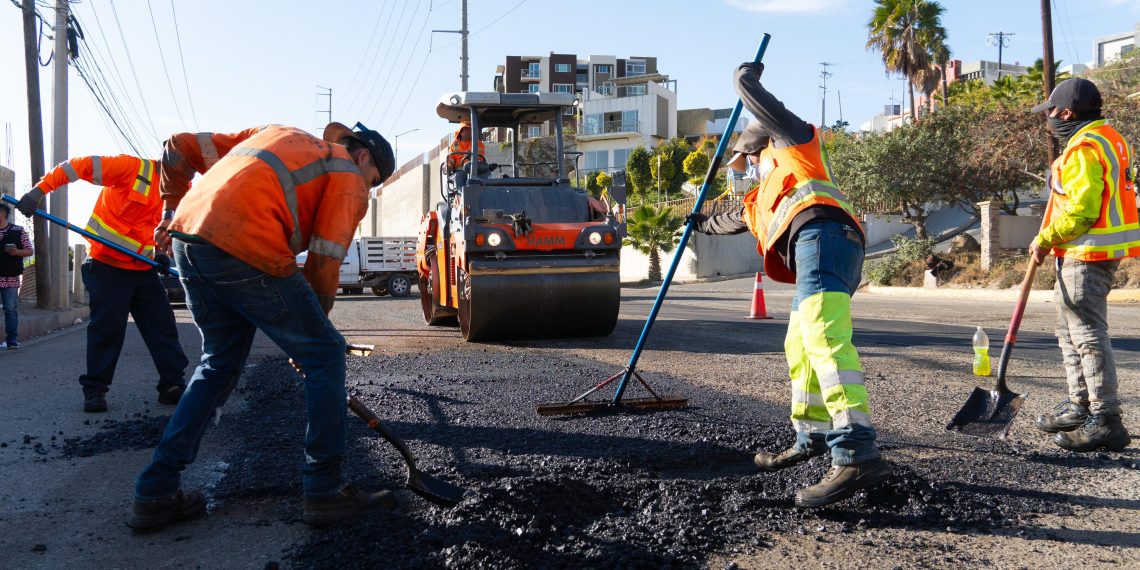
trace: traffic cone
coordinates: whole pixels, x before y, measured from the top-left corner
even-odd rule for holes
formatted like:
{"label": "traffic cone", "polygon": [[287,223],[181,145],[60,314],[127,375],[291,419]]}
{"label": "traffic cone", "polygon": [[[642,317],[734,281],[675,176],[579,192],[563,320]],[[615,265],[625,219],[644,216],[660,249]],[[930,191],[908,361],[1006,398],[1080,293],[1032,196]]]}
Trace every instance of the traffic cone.
{"label": "traffic cone", "polygon": [[767,315],[762,282],[761,273],[757,271],[756,276],[750,315],[746,318],[751,319],[770,319],[773,318]]}

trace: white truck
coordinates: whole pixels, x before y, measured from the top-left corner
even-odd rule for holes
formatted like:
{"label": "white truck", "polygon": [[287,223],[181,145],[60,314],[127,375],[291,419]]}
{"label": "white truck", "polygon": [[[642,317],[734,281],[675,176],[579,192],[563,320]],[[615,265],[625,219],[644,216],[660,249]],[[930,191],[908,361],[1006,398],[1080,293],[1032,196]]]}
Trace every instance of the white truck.
{"label": "white truck", "polygon": [[[352,240],[340,269],[339,286],[345,294],[360,294],[367,286],[377,297],[390,294],[394,297],[405,297],[409,295],[412,286],[418,278],[415,259],[417,243],[417,237],[363,237]],[[308,252],[303,252],[297,256],[297,265],[303,268]]]}

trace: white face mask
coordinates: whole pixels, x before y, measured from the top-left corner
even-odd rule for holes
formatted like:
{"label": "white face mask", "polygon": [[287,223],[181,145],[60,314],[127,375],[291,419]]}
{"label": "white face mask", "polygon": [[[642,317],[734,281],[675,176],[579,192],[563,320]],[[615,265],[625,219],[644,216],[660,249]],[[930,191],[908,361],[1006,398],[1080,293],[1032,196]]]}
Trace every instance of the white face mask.
{"label": "white face mask", "polygon": [[744,176],[747,180],[748,179],[759,182],[761,179],[761,173],[759,167],[749,162]]}

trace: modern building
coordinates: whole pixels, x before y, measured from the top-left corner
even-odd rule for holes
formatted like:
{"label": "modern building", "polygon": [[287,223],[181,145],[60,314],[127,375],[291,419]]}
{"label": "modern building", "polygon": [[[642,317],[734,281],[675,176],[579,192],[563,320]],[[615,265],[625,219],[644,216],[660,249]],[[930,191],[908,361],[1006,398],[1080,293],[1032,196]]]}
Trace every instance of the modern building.
{"label": "modern building", "polygon": [[[971,81],[983,78],[987,84],[991,84],[999,78],[999,67],[997,62],[982,60],[967,62],[959,60],[951,60],[947,66],[947,82],[962,81]],[[1000,76],[1015,76],[1027,74],[1029,69],[1016,62],[1011,64],[1003,61],[1000,67]]]}
{"label": "modern building", "polygon": [[[591,55],[581,59],[575,54],[557,54],[552,52],[546,56],[507,56],[504,64],[497,67],[494,88],[504,93],[571,92],[579,95],[580,101],[577,117],[567,118],[566,124],[576,131],[576,147],[583,155],[580,167],[587,171],[610,170],[624,167],[629,151],[638,146],[652,147],[677,135],[677,108],[676,83],[658,72],[656,58],[647,56],[618,57],[606,55]],[[519,135],[524,138],[545,135],[545,127],[534,125]],[[494,133],[491,138],[504,137],[506,133]]]}
{"label": "modern building", "polygon": [[[716,137],[723,134],[732,112],[731,108],[718,109],[697,108],[677,111],[677,135],[693,143],[706,136]],[[742,132],[749,122],[746,112],[739,117],[733,132]]]}
{"label": "modern building", "polygon": [[1091,67],[1098,68],[1117,61],[1140,45],[1140,23],[1136,23],[1134,31],[1119,33],[1094,39],[1093,52],[1094,59]]}
{"label": "modern building", "polygon": [[905,124],[908,117],[907,113],[904,113],[901,105],[897,104],[885,105],[883,112],[875,116],[870,120],[860,125],[859,130],[865,132],[888,132]]}

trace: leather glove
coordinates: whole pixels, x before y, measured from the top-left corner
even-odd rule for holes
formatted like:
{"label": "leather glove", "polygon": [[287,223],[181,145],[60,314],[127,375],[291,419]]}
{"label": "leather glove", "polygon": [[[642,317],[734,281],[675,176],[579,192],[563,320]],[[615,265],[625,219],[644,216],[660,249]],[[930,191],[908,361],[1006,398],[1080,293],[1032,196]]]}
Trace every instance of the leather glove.
{"label": "leather glove", "polygon": [[20,199],[16,207],[26,218],[32,218],[38,206],[44,195],[44,193],[37,188],[25,193]]}
{"label": "leather glove", "polygon": [[698,229],[702,224],[708,220],[708,216],[699,212],[694,213],[689,213],[685,218],[685,223],[694,225],[694,229]]}
{"label": "leather glove", "polygon": [[154,260],[158,265],[156,268],[160,275],[166,276],[170,275],[171,259],[165,254],[160,252],[156,252]]}
{"label": "leather glove", "polygon": [[759,80],[765,68],[764,64],[761,62],[745,62],[740,65],[738,69],[747,70],[751,74],[755,75],[755,79]]}

